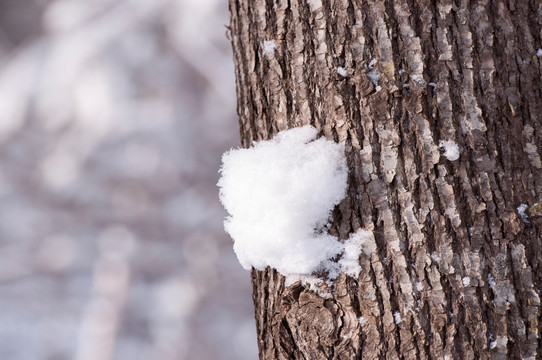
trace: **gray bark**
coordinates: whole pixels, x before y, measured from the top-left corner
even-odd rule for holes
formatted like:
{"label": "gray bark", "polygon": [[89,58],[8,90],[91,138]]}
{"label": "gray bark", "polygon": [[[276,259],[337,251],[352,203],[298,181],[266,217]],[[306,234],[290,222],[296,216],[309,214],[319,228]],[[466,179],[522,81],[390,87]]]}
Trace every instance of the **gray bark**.
{"label": "gray bark", "polygon": [[[280,130],[307,124],[315,125],[325,137],[345,144],[350,172],[347,196],[335,210],[331,233],[343,239],[361,227],[374,231],[377,252],[359,257],[362,270],[358,280],[341,276],[330,290],[334,297],[325,300],[297,283],[286,288],[283,277],[272,269],[252,271],[253,295],[261,359],[368,359],[387,358],[534,359],[542,357],[540,295],[542,287],[542,63],[536,52],[542,45],[542,4],[538,1],[509,1],[303,0],[229,0],[242,147],[248,147],[255,141],[270,138]],[[439,140],[451,140],[459,145],[460,158],[451,162],[439,148]],[[264,52],[264,41],[274,41],[276,48]],[[527,205],[523,217],[517,209],[522,204]],[[347,77],[338,74],[339,67],[347,70]]]}

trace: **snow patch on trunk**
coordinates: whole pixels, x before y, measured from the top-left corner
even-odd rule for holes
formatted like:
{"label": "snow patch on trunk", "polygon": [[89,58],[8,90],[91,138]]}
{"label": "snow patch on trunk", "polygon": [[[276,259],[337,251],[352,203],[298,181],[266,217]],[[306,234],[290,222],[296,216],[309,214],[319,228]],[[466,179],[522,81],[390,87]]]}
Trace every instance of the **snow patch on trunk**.
{"label": "snow patch on trunk", "polygon": [[[252,267],[263,271],[268,265],[287,277],[287,282],[312,278],[314,273],[326,271],[329,279],[334,279],[341,271],[356,277],[360,272],[359,259],[363,241],[373,235],[371,231],[359,230],[343,244],[334,236],[327,234],[325,227],[335,206],[344,198],[346,191],[348,170],[342,145],[323,138],[316,139],[318,131],[311,125],[280,132],[272,140],[256,142],[251,149],[233,149],[224,154],[222,160],[221,177],[218,183],[220,190],[220,200],[230,215],[225,219],[225,228],[234,240],[234,249],[242,266],[248,270]],[[343,255],[339,262],[331,260],[339,255]]]}
{"label": "snow patch on trunk", "polygon": [[277,50],[277,46],[275,40],[267,40],[263,42],[263,54],[268,56],[274,54],[275,50]]}
{"label": "snow patch on trunk", "polygon": [[451,140],[440,140],[439,144],[439,148],[445,153],[443,154],[448,160],[453,161],[459,159],[460,155],[460,151],[458,145],[458,144]]}

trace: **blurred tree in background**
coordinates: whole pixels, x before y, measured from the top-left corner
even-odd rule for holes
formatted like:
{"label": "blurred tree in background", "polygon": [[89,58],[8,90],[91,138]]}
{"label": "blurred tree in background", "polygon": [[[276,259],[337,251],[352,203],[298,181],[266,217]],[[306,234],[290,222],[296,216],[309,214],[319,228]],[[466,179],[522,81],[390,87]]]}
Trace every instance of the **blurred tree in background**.
{"label": "blurred tree in background", "polygon": [[223,211],[218,203],[216,184],[221,153],[238,142],[234,116],[234,82],[230,48],[223,25],[228,22],[226,3],[214,0],[196,2],[176,1],[1,0],[0,5],[0,252],[0,358],[16,360],[59,359],[252,359],[257,355],[248,277],[233,256],[231,241],[222,230]]}

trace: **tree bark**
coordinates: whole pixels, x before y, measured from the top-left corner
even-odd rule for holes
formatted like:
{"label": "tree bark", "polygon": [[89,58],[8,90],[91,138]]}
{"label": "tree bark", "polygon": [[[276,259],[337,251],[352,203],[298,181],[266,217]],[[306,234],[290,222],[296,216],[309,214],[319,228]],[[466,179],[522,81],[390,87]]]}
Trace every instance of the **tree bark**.
{"label": "tree bark", "polygon": [[[249,147],[255,141],[272,138],[279,130],[312,123],[325,137],[344,143],[350,171],[347,196],[334,211],[330,233],[345,239],[360,227],[374,231],[376,252],[359,257],[362,270],[357,280],[342,275],[330,288],[333,297],[325,299],[297,283],[287,288],[281,275],[272,269],[251,272],[260,359],[413,359],[417,358],[452,359],[542,359],[540,294],[542,289],[542,60],[536,50],[542,46],[542,3],[538,1],[320,0],[229,0],[242,147]],[[461,154],[456,161],[438,148],[441,139],[456,142]]]}

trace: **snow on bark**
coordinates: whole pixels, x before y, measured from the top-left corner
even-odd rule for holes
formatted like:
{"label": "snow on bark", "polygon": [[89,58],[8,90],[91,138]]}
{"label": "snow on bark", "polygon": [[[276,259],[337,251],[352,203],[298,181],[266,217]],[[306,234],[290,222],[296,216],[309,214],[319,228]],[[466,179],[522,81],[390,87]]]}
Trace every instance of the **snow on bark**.
{"label": "snow on bark", "polygon": [[[342,145],[322,138],[316,139],[318,131],[313,126],[305,126],[278,133],[272,140],[256,142],[252,148],[231,150],[224,154],[219,183],[221,201],[230,215],[225,222],[225,228],[234,240],[234,249],[241,264],[247,270],[253,267],[261,271],[269,266],[286,276],[289,283],[299,279],[314,281],[307,277],[316,272],[326,271],[328,279],[335,279],[341,271],[356,278],[361,268],[358,261],[364,240],[369,236],[367,230],[360,230],[343,244],[334,236],[328,234],[325,228],[332,210],[345,196],[348,171]],[[343,258],[337,263],[331,259],[341,254]]]}

